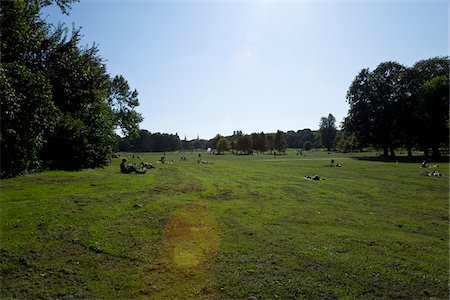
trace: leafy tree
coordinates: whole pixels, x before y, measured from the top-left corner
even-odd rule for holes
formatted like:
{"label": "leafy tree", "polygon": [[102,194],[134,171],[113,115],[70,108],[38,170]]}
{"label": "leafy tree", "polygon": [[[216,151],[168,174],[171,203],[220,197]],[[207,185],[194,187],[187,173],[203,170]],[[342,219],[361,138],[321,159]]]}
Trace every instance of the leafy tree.
{"label": "leafy tree", "polygon": [[213,149],[217,149],[218,147],[218,141],[223,137],[219,134],[217,134],[212,140],[212,147]]}
{"label": "leafy tree", "polygon": [[422,112],[421,116],[421,124],[423,124],[421,133],[422,141],[424,141],[425,145],[430,145],[433,153],[433,157],[439,157],[439,148],[442,143],[446,144],[448,147],[449,129],[448,125],[449,113],[449,81],[447,76],[437,76],[425,82],[420,89],[419,97],[421,100],[420,108]]}
{"label": "leafy tree", "polygon": [[267,141],[266,146],[267,150],[270,150],[268,151],[273,152],[274,148],[275,148],[274,143],[274,138],[273,134],[268,134],[266,137],[266,143]]}
{"label": "leafy tree", "polygon": [[329,114],[328,117],[322,117],[320,121],[319,128],[320,136],[322,145],[327,148],[328,151],[331,151],[331,148],[334,147],[334,146],[337,130],[335,123],[336,121],[335,117],[331,114]]}
{"label": "leafy tree", "polygon": [[[428,156],[428,148],[431,147],[433,152],[434,157],[439,156],[438,146],[440,142],[448,143],[448,127],[443,125],[448,119],[449,104],[448,103],[448,88],[445,94],[445,86],[441,85],[449,81],[449,61],[448,57],[435,57],[417,62],[411,69],[414,76],[413,84],[410,85],[408,91],[414,100],[415,116],[415,123],[421,125],[415,127],[416,139],[418,145],[423,148],[426,156]],[[436,79],[433,84],[430,81],[439,76],[442,79]],[[447,135],[443,137],[442,132],[447,130]],[[436,95],[443,92],[440,98]]]}
{"label": "leafy tree", "polygon": [[79,30],[74,29],[69,38],[66,27],[58,26],[54,31],[40,16],[40,9],[55,2],[66,14],[73,0],[18,0],[16,1],[2,1],[1,14],[2,33],[0,78],[2,102],[2,126],[1,130],[2,154],[2,177],[14,176],[29,171],[39,169],[41,165],[69,169],[99,166],[106,163],[116,139],[113,131],[119,120],[121,125],[130,132],[141,119],[134,109],[137,105],[136,92],[125,94],[123,102],[128,106],[125,114],[107,101],[112,83],[96,46],[82,50],[79,46],[80,38]]}
{"label": "leafy tree", "polygon": [[230,150],[230,144],[226,138],[222,137],[220,137],[217,142],[217,147],[216,147],[218,154],[223,154],[225,152]]}
{"label": "leafy tree", "polygon": [[236,150],[241,152],[242,153],[246,154],[250,154],[252,149],[252,142],[251,138],[247,135],[239,135],[236,141]]}
{"label": "leafy tree", "polygon": [[105,100],[108,96],[109,76],[106,71],[106,67],[98,55],[98,49],[94,46],[82,51],[78,46],[80,37],[79,31],[75,31],[69,40],[63,39],[48,56],[47,72],[52,88],[53,100],[60,112],[59,120],[54,133],[49,133],[48,138],[49,142],[43,152],[44,159],[48,162],[48,166],[67,169],[78,169],[88,167],[95,167],[107,163],[108,156],[114,144],[114,120],[111,108]]}
{"label": "leafy tree", "polygon": [[358,144],[358,148],[371,144],[378,148],[383,148],[384,155],[394,155],[394,147],[401,145],[405,145],[410,157],[412,153],[412,149],[415,144],[424,149],[426,156],[430,146],[433,151],[433,156],[439,155],[439,145],[448,143],[448,97],[449,65],[448,57],[437,57],[417,62],[412,68],[407,68],[394,62],[381,63],[372,73],[367,69],[362,70],[352,83],[347,94],[347,99],[350,105],[348,116],[344,119],[343,126],[347,142],[351,140]]}
{"label": "leafy tree", "polygon": [[51,99],[51,87],[48,80],[39,72],[33,72],[25,66],[15,63],[7,63],[0,67],[0,87],[1,109],[1,177],[7,177],[16,176],[28,171],[32,171],[41,168],[42,161],[39,155],[43,146],[46,142],[45,137],[45,132],[53,130],[56,121],[57,109]]}
{"label": "leafy tree", "polygon": [[303,149],[307,151],[312,149],[312,143],[310,141],[306,141],[303,145]]}
{"label": "leafy tree", "polygon": [[266,151],[266,138],[264,133],[262,131],[260,134],[256,133],[252,133],[251,136],[252,143],[253,149],[257,151],[264,152]]}
{"label": "leafy tree", "polygon": [[399,106],[402,77],[406,71],[405,67],[395,62],[381,63],[372,73],[367,68],[361,71],[352,83],[347,94],[347,99],[350,105],[349,113],[344,123],[345,129],[350,133],[355,133],[361,144],[366,144],[370,143],[377,147],[382,148],[385,156],[388,156],[389,152],[394,156],[394,149],[400,127],[398,123]]}
{"label": "leafy tree", "polygon": [[139,106],[138,94],[137,90],[131,91],[128,83],[123,76],[117,75],[110,81],[109,94],[107,102],[112,109],[114,116],[115,125],[121,129],[123,134],[127,136],[135,136],[138,132],[139,129],[138,124],[143,121],[142,115],[135,111],[136,107]]}
{"label": "leafy tree", "polygon": [[304,144],[307,140],[308,141],[311,143],[312,146],[315,142],[316,144],[316,137],[314,132],[309,129],[305,129],[297,131],[298,140],[297,142],[299,147],[304,148]]}
{"label": "leafy tree", "polygon": [[285,153],[284,152],[286,151],[287,145],[284,134],[282,131],[278,130],[274,138],[274,149],[275,149],[279,152]]}

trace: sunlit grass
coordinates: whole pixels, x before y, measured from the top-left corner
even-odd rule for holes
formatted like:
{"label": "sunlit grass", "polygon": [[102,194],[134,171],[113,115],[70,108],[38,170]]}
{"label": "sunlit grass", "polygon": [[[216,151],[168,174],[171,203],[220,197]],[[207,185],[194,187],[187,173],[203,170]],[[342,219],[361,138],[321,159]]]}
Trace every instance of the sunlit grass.
{"label": "sunlit grass", "polygon": [[[263,155],[247,156],[218,156],[202,153],[202,159],[212,164],[197,164],[198,153],[186,153],[188,161],[180,161],[179,153],[167,153],[168,164],[156,164],[162,154],[140,154],[141,159],[154,163],[158,169],[148,171],[145,175],[119,174],[119,158],[106,168],[76,172],[54,171],[1,181],[1,298],[147,298],[240,299],[263,298],[267,299],[356,298],[429,298],[447,299],[448,293],[448,163],[439,163],[443,178],[421,177],[419,163],[363,161],[348,159],[349,155],[323,152],[307,152],[305,157],[291,152],[284,156]],[[320,181],[305,180],[304,176],[317,174],[326,180]],[[342,164],[342,168],[327,167],[331,158]],[[128,153],[129,161],[141,162]]]}

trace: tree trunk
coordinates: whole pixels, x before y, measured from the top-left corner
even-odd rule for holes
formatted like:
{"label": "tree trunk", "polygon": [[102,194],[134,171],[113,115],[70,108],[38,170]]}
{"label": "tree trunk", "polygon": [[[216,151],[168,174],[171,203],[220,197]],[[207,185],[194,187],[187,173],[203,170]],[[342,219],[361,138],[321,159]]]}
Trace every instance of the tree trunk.
{"label": "tree trunk", "polygon": [[389,153],[389,151],[388,147],[383,147],[383,155],[384,157],[388,157]]}
{"label": "tree trunk", "polygon": [[439,151],[439,147],[435,145],[433,145],[432,148],[432,157],[434,158],[438,158],[440,155]]}
{"label": "tree trunk", "polygon": [[391,147],[389,148],[390,152],[390,157],[395,157],[395,152],[393,147]]}
{"label": "tree trunk", "polygon": [[411,158],[412,156],[412,147],[411,146],[407,146],[407,150],[408,154],[407,153],[408,158]]}
{"label": "tree trunk", "polygon": [[406,142],[407,154],[408,158],[411,158],[412,156],[412,144],[411,137],[408,133],[407,139],[406,137]]}

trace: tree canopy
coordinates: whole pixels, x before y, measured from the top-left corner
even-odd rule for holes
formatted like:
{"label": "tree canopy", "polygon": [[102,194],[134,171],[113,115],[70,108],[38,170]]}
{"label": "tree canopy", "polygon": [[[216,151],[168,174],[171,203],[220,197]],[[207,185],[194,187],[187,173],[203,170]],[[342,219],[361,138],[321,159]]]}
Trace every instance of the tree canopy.
{"label": "tree canopy", "polygon": [[122,128],[125,134],[131,134],[137,131],[138,125],[143,119],[134,109],[139,105],[136,91],[130,92],[128,84],[122,76],[116,76],[113,80],[108,73],[103,59],[99,56],[96,44],[89,47],[80,48],[80,30],[75,28],[71,30],[60,25],[54,27],[43,20],[40,15],[41,8],[56,3],[64,13],[68,13],[72,0],[41,1],[25,0],[16,1],[2,1],[1,27],[2,41],[1,45],[0,94],[2,100],[1,121],[1,139],[2,161],[1,178],[10,177],[47,167],[67,169],[75,169],[100,166],[108,162],[108,157],[114,147],[116,126]]}
{"label": "tree canopy", "polygon": [[394,62],[386,62],[379,64],[375,70],[364,69],[360,71],[351,84],[347,93],[347,100],[350,106],[349,112],[343,123],[344,136],[348,140],[341,144],[347,147],[350,139],[361,148],[368,145],[372,145],[383,150],[383,156],[395,156],[394,149],[399,146],[405,146],[411,156],[413,146],[423,149],[426,156],[430,147],[433,152],[433,156],[439,156],[439,146],[448,146],[448,126],[449,104],[448,86],[449,78],[449,61],[447,57],[443,58],[438,57],[417,62],[413,67],[409,68]]}
{"label": "tree canopy", "polygon": [[319,128],[319,132],[322,145],[327,148],[329,152],[333,146],[334,148],[337,130],[335,123],[336,121],[335,117],[331,114],[329,114],[328,117],[322,117],[320,121]]}

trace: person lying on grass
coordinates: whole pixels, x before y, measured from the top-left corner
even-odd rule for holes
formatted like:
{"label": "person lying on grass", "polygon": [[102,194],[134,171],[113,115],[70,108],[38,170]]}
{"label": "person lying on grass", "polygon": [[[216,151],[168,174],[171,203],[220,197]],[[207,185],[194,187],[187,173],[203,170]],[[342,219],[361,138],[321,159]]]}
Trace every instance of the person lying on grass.
{"label": "person lying on grass", "polygon": [[435,177],[441,177],[442,175],[441,173],[435,170],[434,172],[420,172],[421,175]]}
{"label": "person lying on grass", "polygon": [[133,165],[126,166],[128,165],[126,165],[127,159],[128,158],[124,158],[123,157],[122,162],[120,165],[121,172],[125,174],[129,174],[133,172],[135,172],[139,174],[145,174],[146,172],[146,170],[142,171],[140,171]]}
{"label": "person lying on grass", "polygon": [[157,168],[150,163],[146,162],[141,162],[141,168],[144,169],[154,169]]}
{"label": "person lying on grass", "polygon": [[325,179],[321,178],[317,175],[308,175],[310,176],[305,176],[305,179],[312,180],[323,180]]}

